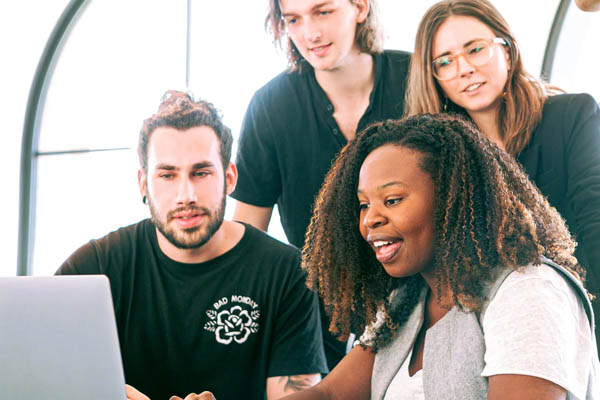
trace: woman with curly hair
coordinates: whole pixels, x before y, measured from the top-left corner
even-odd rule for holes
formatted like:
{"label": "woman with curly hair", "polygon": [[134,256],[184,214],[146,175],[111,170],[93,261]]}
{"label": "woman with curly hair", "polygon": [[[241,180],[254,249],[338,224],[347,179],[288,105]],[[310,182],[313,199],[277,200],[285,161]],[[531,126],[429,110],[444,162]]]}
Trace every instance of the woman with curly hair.
{"label": "woman with curly hair", "polygon": [[[405,109],[407,115],[427,113],[457,112],[472,120],[483,134],[517,159],[531,179],[565,219],[568,227],[578,242],[576,257],[585,269],[588,290],[598,297],[600,292],[600,109],[594,98],[587,94],[559,94],[557,90],[529,74],[523,66],[521,50],[507,22],[489,0],[444,0],[433,5],[422,18],[416,36],[414,53],[411,62]],[[596,325],[600,327],[600,302],[594,302]]]}
{"label": "woman with curly hair", "polygon": [[307,285],[318,291],[331,317],[330,331],[345,338],[350,332],[364,332],[359,343],[319,385],[285,399],[531,399],[598,398],[600,373],[590,303],[581,282],[582,270],[573,255],[575,244],[560,215],[537,189],[513,158],[479,133],[473,125],[454,115],[417,116],[373,124],[346,146],[331,169],[318,196],[303,252],[303,268],[308,272]]}

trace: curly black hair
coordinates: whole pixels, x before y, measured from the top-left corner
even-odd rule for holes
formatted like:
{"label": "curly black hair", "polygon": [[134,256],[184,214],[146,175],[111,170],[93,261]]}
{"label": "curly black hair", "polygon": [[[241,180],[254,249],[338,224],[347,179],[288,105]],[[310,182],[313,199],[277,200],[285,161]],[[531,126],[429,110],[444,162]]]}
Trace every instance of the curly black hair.
{"label": "curly black hair", "polygon": [[[302,255],[302,267],[308,272],[307,285],[318,291],[331,318],[330,331],[343,339],[351,332],[363,332],[367,325],[373,326],[378,312],[382,313],[384,323],[377,327],[372,345],[373,352],[389,341],[398,327],[403,325],[416,305],[425,282],[419,274],[403,278],[393,278],[388,275],[359,231],[359,205],[357,194],[359,171],[366,157],[374,150],[388,143],[414,150],[424,155],[420,168],[431,177],[435,190],[433,263],[437,280],[436,295],[439,302],[442,288],[451,288],[453,303],[463,310],[479,310],[483,301],[485,284],[491,281],[501,267],[514,269],[531,264],[540,264],[542,255],[562,265],[582,281],[583,271],[573,254],[576,245],[562,218],[535,186],[512,156],[500,149],[481,134],[473,124],[456,115],[431,115],[427,114],[375,123],[367,127],[345,146],[332,167],[316,200]],[[391,294],[396,288],[402,295],[391,308]]]}

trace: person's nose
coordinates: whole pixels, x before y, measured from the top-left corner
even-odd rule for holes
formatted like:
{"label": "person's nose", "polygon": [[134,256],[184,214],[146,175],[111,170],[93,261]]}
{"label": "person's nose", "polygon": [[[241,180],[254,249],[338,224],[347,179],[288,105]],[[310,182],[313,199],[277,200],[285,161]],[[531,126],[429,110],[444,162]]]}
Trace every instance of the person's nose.
{"label": "person's nose", "polygon": [[179,183],[178,188],[177,200],[178,204],[186,204],[195,203],[197,200],[196,196],[196,192],[194,184],[191,179],[187,179],[183,178]]}
{"label": "person's nose", "polygon": [[471,74],[475,71],[475,69],[467,59],[465,54],[463,53],[464,54],[459,54],[456,58],[457,67],[458,71],[458,76],[462,77],[467,76]]}
{"label": "person's nose", "polygon": [[304,25],[304,36],[306,41],[310,43],[314,43],[319,41],[322,36],[322,30],[320,24],[312,18],[306,18]]}
{"label": "person's nose", "polygon": [[377,205],[371,205],[367,208],[362,222],[365,227],[369,229],[373,229],[378,227],[387,223],[387,218],[384,212]]}

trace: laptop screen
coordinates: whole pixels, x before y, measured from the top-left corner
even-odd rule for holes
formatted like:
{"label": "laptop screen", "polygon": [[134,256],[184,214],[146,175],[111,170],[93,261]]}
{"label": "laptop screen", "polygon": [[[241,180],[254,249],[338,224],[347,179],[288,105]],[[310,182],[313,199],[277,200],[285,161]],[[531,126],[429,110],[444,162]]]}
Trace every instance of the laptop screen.
{"label": "laptop screen", "polygon": [[124,378],[118,338],[108,278],[102,275],[87,275],[83,276],[21,277],[0,278],[0,386],[3,398],[24,400],[44,398],[49,399],[77,400],[86,399],[92,400],[125,399]]}

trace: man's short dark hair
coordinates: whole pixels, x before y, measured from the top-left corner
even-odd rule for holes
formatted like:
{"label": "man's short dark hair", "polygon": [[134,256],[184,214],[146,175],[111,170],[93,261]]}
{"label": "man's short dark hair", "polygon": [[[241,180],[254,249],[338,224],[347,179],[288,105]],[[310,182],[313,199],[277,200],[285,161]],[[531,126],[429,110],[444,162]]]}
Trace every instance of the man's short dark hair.
{"label": "man's short dark hair", "polygon": [[230,161],[233,139],[230,129],[223,124],[221,116],[219,112],[211,103],[201,99],[195,101],[192,94],[172,90],[168,90],[163,97],[156,113],[144,121],[143,126],[140,132],[138,146],[138,155],[142,169],[147,173],[147,153],[149,140],[151,135],[156,128],[163,127],[170,127],[180,130],[184,130],[200,126],[206,126],[212,128],[221,143],[220,152],[223,168],[226,169]]}

